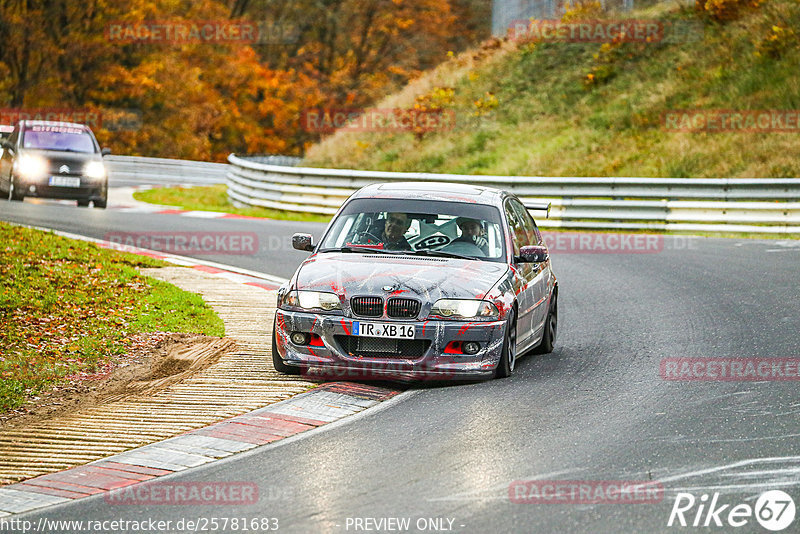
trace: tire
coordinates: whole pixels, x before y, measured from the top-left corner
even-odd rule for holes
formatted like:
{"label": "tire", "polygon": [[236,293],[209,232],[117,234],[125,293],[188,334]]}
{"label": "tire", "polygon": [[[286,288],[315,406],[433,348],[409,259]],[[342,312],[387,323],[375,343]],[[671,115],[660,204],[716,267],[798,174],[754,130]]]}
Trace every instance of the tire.
{"label": "tire", "polygon": [[88,207],[89,205],[89,200],[78,200],[77,202],[77,206],[80,207]]}
{"label": "tire", "polygon": [[558,306],[557,302],[558,296],[557,292],[554,292],[553,295],[545,324],[541,342],[535,349],[535,354],[547,354],[553,351],[557,336],[558,312]]}
{"label": "tire", "polygon": [[276,328],[277,318],[274,319],[272,338],[272,359],[275,369],[280,373],[292,375],[301,375],[301,369],[302,368],[285,364],[279,354],[276,341]]}
{"label": "tire", "polygon": [[515,367],[517,357],[516,344],[517,337],[516,332],[516,319],[515,312],[512,310],[509,317],[502,349],[501,357],[495,372],[495,378],[504,378],[508,377],[512,374]]}
{"label": "tire", "polygon": [[18,201],[20,202],[24,200],[24,194],[19,194],[16,192],[16,188],[14,184],[13,178],[9,180],[9,189],[7,197],[9,201]]}
{"label": "tire", "polygon": [[94,200],[93,203],[93,208],[106,209],[107,205],[107,198],[103,198],[98,200]]}

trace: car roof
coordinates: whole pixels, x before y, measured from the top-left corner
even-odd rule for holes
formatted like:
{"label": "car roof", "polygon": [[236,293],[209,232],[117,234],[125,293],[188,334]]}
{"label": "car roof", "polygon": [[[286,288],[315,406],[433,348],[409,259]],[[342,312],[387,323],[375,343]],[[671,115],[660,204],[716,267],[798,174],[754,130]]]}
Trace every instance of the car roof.
{"label": "car roof", "polygon": [[56,126],[61,127],[80,128],[89,131],[91,131],[87,125],[79,123],[56,121],[38,120],[26,119],[19,122],[25,127],[38,126]]}
{"label": "car roof", "polygon": [[466,202],[489,205],[497,205],[501,203],[503,198],[510,194],[505,191],[495,188],[466,184],[441,182],[394,182],[373,184],[364,187],[353,194],[352,199],[374,198],[418,200],[424,200]]}

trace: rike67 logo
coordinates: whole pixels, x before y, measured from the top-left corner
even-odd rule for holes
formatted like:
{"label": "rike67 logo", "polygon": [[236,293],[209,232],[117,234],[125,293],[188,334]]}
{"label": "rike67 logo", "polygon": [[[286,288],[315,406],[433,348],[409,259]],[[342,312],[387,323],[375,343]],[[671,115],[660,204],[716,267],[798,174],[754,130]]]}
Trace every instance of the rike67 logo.
{"label": "rike67 logo", "polygon": [[709,503],[709,494],[703,494],[698,500],[694,495],[687,493],[678,493],[667,524],[669,526],[717,527],[736,528],[745,526],[751,523],[753,519],[764,528],[770,531],[776,532],[785,530],[793,523],[796,513],[795,504],[791,496],[781,490],[772,490],[761,494],[753,506],[743,503],[733,506],[729,504],[721,504],[719,500],[720,494],[715,492]]}

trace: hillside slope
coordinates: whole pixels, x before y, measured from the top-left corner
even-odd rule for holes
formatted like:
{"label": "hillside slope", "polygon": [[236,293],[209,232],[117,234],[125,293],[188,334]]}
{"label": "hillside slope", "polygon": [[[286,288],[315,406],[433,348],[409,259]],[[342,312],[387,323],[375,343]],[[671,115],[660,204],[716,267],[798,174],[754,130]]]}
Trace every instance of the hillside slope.
{"label": "hillside slope", "polygon": [[[460,54],[375,107],[413,107],[415,103],[453,111],[457,124],[452,130],[415,133],[337,132],[310,149],[305,160],[309,166],[471,174],[574,176],[740,177],[800,177],[798,126],[796,118],[746,130],[747,123],[722,131],[675,131],[675,110],[782,110],[800,110],[800,39],[793,28],[800,28],[800,4],[795,0],[768,0],[757,7],[743,0],[707,0],[716,4],[716,17],[698,9],[662,4],[621,17],[662,21],[666,37],[653,42],[601,43],[507,41],[488,43],[479,51]],[[598,19],[586,6],[584,12],[567,14],[574,20]]]}

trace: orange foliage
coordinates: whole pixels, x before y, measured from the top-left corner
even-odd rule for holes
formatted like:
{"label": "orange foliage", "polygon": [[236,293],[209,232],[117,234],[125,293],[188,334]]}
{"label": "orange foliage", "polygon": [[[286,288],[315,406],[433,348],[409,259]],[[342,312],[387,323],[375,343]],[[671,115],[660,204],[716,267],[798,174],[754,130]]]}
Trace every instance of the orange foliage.
{"label": "orange foliage", "polygon": [[186,42],[132,43],[109,39],[108,28],[111,23],[140,24],[145,21],[230,21],[229,0],[103,0],[79,2],[72,0],[0,0],[0,108],[66,108],[99,110],[106,118],[135,115],[134,127],[112,128],[112,120],[96,131],[99,140],[116,153],[223,161],[230,152],[301,154],[314,137],[299,126],[302,110],[324,106],[365,106],[441,60],[459,32],[457,19],[449,7],[455,1],[461,14],[470,0],[328,0],[323,6],[316,0],[275,0],[252,7],[247,0],[237,0],[235,13],[250,21],[273,19],[297,28],[296,39],[276,44]]}

